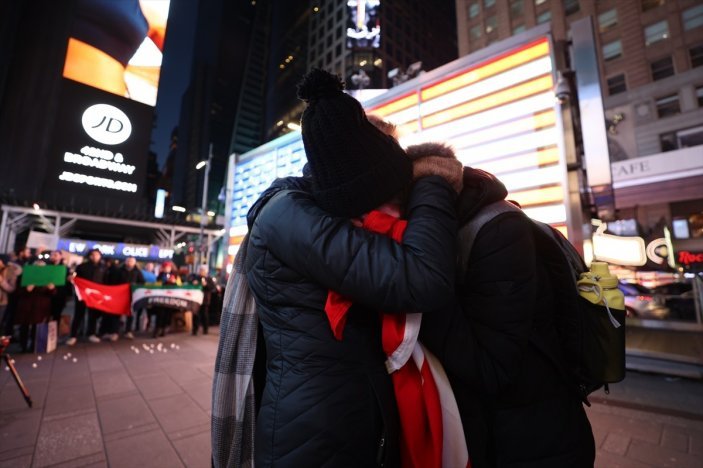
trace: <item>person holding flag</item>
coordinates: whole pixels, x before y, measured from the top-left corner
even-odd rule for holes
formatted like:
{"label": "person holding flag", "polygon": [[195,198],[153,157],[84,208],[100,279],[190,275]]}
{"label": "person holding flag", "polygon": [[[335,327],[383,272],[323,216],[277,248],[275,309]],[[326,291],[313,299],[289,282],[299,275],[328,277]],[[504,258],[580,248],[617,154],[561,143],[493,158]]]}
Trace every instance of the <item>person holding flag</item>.
{"label": "person holding flag", "polygon": [[[137,262],[135,257],[128,257],[121,266],[114,271],[110,278],[112,284],[129,284],[130,286],[134,284],[144,284],[145,280],[141,270],[137,266]],[[132,332],[134,317],[131,313],[126,319],[125,332],[124,336],[128,339],[133,339],[134,337]],[[113,325],[112,332],[114,337],[117,326]],[[120,320],[117,315],[114,320]],[[139,321],[137,320],[137,329]]]}
{"label": "person holding flag", "polygon": [[[158,336],[165,336],[166,328],[170,323],[172,310],[167,307],[158,306],[151,309],[156,316],[155,325],[152,338],[156,338]],[[159,273],[157,277],[157,283],[164,285],[176,285],[180,286],[182,282],[179,275],[173,269],[174,266],[172,262],[166,260],[162,265]]]}
{"label": "person holding flag", "polygon": [[[78,335],[83,326],[83,321],[87,310],[88,316],[88,340],[94,343],[100,343],[100,338],[96,335],[97,325],[97,321],[101,314],[99,310],[87,307],[84,298],[77,297],[75,304],[74,315],[71,327],[71,335],[66,344],[71,347],[76,344]],[[103,284],[105,280],[106,270],[104,266],[101,262],[102,256],[101,252],[97,249],[91,249],[87,255],[87,260],[76,268],[75,275],[70,280],[75,284],[75,279],[84,279],[97,284]]]}
{"label": "person holding flag", "polygon": [[[99,284],[83,278],[76,277],[73,281],[75,287],[76,295],[79,300],[84,301],[88,310],[93,310],[100,314],[103,328],[110,327],[112,318],[116,318],[119,322],[119,316],[129,316],[131,312],[131,287],[130,283],[126,283],[115,285]],[[111,341],[116,341],[118,337],[117,333],[107,335]],[[95,336],[95,322],[92,325],[93,336]],[[90,321],[88,326],[91,327]],[[96,342],[93,338],[91,341]]]}

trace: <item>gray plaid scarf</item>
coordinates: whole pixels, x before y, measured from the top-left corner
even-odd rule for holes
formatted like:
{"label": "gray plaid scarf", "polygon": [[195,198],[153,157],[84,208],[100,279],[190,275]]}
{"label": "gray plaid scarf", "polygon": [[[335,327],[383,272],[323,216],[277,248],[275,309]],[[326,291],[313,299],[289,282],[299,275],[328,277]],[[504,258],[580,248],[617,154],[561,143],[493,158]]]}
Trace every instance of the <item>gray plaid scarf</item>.
{"label": "gray plaid scarf", "polygon": [[254,467],[255,404],[253,371],[256,348],[258,319],[256,313],[256,304],[247,282],[243,267],[248,241],[248,234],[244,239],[235,260],[233,270],[226,289],[220,326],[220,337],[213,381],[211,426],[212,460],[214,468],[233,468]]}

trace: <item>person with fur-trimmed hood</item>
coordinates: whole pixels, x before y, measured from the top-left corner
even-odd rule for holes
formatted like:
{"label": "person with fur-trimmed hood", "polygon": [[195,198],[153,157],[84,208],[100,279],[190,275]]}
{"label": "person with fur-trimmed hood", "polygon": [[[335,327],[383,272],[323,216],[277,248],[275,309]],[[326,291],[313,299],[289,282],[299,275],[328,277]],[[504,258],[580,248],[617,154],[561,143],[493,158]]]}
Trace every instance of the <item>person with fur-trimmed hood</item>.
{"label": "person with fur-trimmed hood", "polygon": [[[555,357],[562,355],[553,317],[560,312],[555,305],[555,295],[544,263],[537,257],[531,222],[520,210],[503,213],[490,220],[478,232],[471,248],[461,243],[462,232],[483,208],[506,198],[508,190],[495,176],[479,169],[464,167],[463,186],[456,205],[460,228],[457,259],[467,258],[467,264],[457,265],[456,306],[423,317],[420,339],[440,360],[446,370],[458,404],[473,468],[490,467],[532,467],[536,468],[593,467],[595,452],[592,430],[579,397],[548,356],[534,344],[539,342]],[[423,161],[435,165],[443,158],[456,159],[452,149],[442,144],[429,143],[406,148],[415,165]]]}

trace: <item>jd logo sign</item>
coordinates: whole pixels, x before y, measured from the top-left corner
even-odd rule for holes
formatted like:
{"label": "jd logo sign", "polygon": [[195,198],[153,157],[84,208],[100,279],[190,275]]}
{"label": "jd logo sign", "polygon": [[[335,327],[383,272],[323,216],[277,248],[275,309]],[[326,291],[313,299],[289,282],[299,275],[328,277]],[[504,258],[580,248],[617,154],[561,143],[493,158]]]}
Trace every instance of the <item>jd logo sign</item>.
{"label": "jd logo sign", "polygon": [[85,131],[90,137],[99,142],[108,145],[114,145],[122,143],[128,139],[132,130],[131,122],[125,113],[116,107],[106,104],[97,104],[89,107],[85,110],[82,116],[82,124]]}

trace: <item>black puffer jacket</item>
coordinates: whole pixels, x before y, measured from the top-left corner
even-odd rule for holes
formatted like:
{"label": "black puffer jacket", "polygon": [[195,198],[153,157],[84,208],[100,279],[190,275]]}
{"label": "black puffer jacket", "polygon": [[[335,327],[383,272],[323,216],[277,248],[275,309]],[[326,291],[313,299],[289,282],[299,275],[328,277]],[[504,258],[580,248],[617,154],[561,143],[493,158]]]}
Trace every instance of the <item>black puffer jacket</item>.
{"label": "black puffer jacket", "polygon": [[[306,191],[282,190],[250,212],[255,220],[251,228],[245,267],[249,284],[256,299],[266,344],[267,378],[257,419],[256,450],[256,467],[336,467],[398,466],[397,413],[391,382],[384,365],[378,310],[389,312],[421,311],[429,313],[449,306],[453,292],[456,225],[454,203],[455,195],[444,179],[434,176],[419,180],[412,189],[407,210],[409,223],[401,245],[386,237],[353,227],[348,219],[334,218],[319,209]],[[341,342],[334,338],[324,310],[329,289],[354,300]]]}
{"label": "black puffer jacket", "polygon": [[[484,225],[476,237],[465,274],[457,280],[457,305],[444,313],[428,315],[423,319],[421,339],[437,356],[444,365],[455,393],[465,429],[473,468],[496,466],[548,468],[593,466],[594,444],[591,429],[580,401],[572,393],[552,362],[531,341],[537,339],[559,353],[553,319],[556,310],[553,291],[545,268],[537,258],[531,223],[522,213],[512,212],[500,215]],[[469,222],[483,206],[505,198],[507,193],[504,186],[490,174],[465,167],[464,188],[457,203],[460,227]]]}

